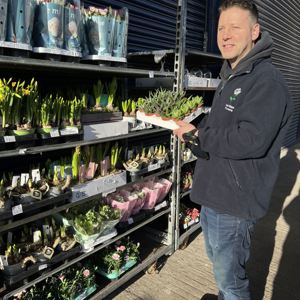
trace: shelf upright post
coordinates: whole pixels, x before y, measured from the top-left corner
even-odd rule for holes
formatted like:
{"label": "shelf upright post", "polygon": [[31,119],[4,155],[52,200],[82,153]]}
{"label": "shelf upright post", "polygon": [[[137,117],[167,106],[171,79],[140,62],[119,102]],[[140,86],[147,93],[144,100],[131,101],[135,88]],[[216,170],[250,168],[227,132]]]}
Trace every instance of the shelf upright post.
{"label": "shelf upright post", "polygon": [[[177,5],[176,35],[175,55],[174,62],[174,71],[175,77],[173,86],[173,90],[178,92],[184,89],[185,66],[186,38],[186,33],[187,29],[186,25],[187,21],[187,0],[178,0]],[[180,185],[181,163],[181,144],[180,140],[174,137],[173,149],[174,163],[175,169],[174,180],[176,183],[174,188],[175,198],[175,220],[174,243],[174,250],[177,250],[179,247],[179,234],[180,236],[179,227],[180,198]]]}

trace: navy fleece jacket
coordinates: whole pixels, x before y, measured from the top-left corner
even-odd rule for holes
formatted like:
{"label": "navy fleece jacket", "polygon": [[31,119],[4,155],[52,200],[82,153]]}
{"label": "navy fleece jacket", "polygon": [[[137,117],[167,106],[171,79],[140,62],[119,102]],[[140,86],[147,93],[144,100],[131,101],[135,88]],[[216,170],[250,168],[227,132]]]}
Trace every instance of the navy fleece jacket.
{"label": "navy fleece jacket", "polygon": [[215,93],[211,112],[206,121],[204,127],[199,128],[199,137],[203,151],[209,152],[210,159],[206,161],[198,158],[194,175],[194,182],[191,195],[192,201],[211,208],[219,212],[247,219],[257,219],[265,215],[268,208],[273,187],[278,174],[281,147],[288,125],[288,120],[291,114],[291,103],[287,87],[281,73],[271,64],[272,40],[268,32],[263,32],[259,40],[245,58],[240,61],[233,71],[226,60],[221,71],[222,82]]}

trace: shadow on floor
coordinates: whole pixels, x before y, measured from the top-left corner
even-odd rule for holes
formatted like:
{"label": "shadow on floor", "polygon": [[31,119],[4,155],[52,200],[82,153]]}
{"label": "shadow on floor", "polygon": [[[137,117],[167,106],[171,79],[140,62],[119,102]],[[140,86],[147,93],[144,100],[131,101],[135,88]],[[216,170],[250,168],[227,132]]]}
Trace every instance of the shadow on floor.
{"label": "shadow on floor", "polygon": [[[248,271],[252,287],[251,293],[252,295],[252,300],[282,300],[286,299],[293,300],[300,300],[300,292],[299,288],[300,282],[300,252],[299,248],[300,244],[300,206],[299,191],[293,191],[294,199],[291,193],[294,187],[298,173],[300,169],[300,162],[297,157],[296,149],[290,149],[285,157],[281,159],[279,175],[273,193],[269,213],[257,224],[253,238],[252,245],[252,253],[248,265]],[[270,266],[274,251],[276,231],[276,222],[282,213],[290,228],[283,246],[282,253],[282,258],[278,257],[279,261],[277,273],[274,277],[272,298],[268,299],[264,298],[264,293]],[[282,212],[284,202],[289,195],[291,202]],[[278,249],[279,253],[282,249]]]}

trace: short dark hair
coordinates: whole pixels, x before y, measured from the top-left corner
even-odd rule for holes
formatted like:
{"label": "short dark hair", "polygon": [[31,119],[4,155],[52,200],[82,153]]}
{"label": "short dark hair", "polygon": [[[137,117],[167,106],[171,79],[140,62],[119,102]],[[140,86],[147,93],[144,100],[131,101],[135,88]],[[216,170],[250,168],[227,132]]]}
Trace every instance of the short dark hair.
{"label": "short dark hair", "polygon": [[238,7],[242,9],[247,10],[249,11],[251,16],[255,22],[258,22],[258,19],[259,15],[257,7],[254,2],[255,1],[249,0],[223,0],[219,8],[219,12],[225,11],[227,9],[233,7]]}

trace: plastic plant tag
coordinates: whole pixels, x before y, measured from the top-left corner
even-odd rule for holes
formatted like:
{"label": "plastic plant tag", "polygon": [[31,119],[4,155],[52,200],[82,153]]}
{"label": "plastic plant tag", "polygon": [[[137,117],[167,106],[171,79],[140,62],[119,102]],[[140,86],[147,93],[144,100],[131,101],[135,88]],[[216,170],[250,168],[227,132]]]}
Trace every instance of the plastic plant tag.
{"label": "plastic plant tag", "polygon": [[167,201],[163,201],[163,202],[159,204],[154,207],[154,211],[157,211],[167,206]]}
{"label": "plastic plant tag", "polygon": [[14,188],[18,185],[18,181],[20,178],[20,176],[13,176],[12,181],[12,188]]}
{"label": "plastic plant tag", "polygon": [[23,173],[21,174],[21,178],[20,185],[22,186],[26,184],[27,184],[27,183],[29,179],[29,173]]}
{"label": "plastic plant tag", "polygon": [[6,144],[7,143],[16,142],[16,137],[14,136],[4,136],[4,140]]}
{"label": "plastic plant tag", "polygon": [[42,234],[40,230],[37,230],[33,232],[33,243],[37,243],[41,241],[42,237]]}
{"label": "plastic plant tag", "polygon": [[64,128],[60,130],[60,134],[64,136],[67,135],[71,135],[80,133],[79,132],[79,131],[78,127],[73,126],[69,126],[69,127]]}
{"label": "plastic plant tag", "polygon": [[31,176],[34,183],[36,183],[40,181],[41,180],[40,171],[39,169],[33,169],[31,172]]}
{"label": "plastic plant tag", "polygon": [[7,257],[3,255],[0,255],[0,269],[3,270],[4,270],[4,267],[8,266],[8,264]]}
{"label": "plastic plant tag", "polygon": [[58,137],[60,136],[58,128],[52,128],[50,132],[50,136],[51,138]]}
{"label": "plastic plant tag", "polygon": [[39,266],[38,269],[40,271],[45,269],[49,266],[47,264],[43,264]]}
{"label": "plastic plant tag", "polygon": [[14,216],[20,214],[21,214],[23,213],[23,209],[21,204],[17,205],[12,207],[12,215]]}

